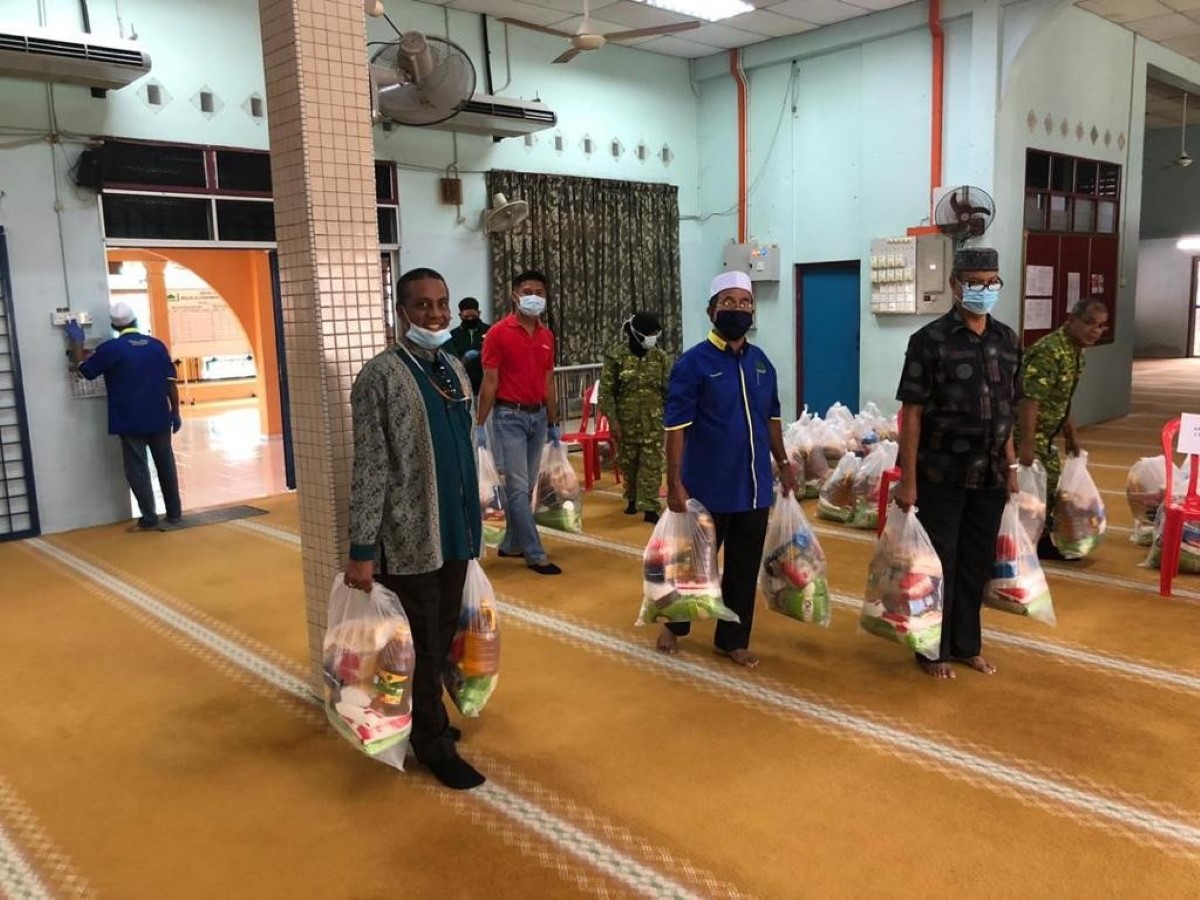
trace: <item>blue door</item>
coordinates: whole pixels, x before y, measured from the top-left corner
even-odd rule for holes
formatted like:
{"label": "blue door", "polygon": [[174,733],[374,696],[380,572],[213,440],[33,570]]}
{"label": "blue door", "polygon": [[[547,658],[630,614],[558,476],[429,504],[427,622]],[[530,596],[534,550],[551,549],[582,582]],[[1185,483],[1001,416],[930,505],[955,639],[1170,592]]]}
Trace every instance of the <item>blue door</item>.
{"label": "blue door", "polygon": [[798,267],[797,296],[798,349],[799,353],[797,396],[799,405],[807,405],[810,411],[824,413],[833,403],[840,401],[854,412],[858,412],[859,396],[860,271],[858,261],[839,263],[803,265]]}

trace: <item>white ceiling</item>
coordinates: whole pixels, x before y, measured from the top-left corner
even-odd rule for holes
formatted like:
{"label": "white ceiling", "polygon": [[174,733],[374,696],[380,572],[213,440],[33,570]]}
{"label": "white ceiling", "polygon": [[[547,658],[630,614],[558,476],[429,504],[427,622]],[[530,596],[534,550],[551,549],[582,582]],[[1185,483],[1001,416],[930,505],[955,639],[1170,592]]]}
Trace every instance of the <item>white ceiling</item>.
{"label": "white ceiling", "polygon": [[[637,39],[621,43],[673,57],[697,58],[775,38],[803,32],[909,3],[914,0],[749,0],[754,11],[677,34]],[[1200,0],[1075,0],[1078,6],[1157,42],[1186,57],[1200,60]],[[502,18],[513,18],[574,34],[582,20],[583,0],[423,0],[431,4]],[[603,33],[689,22],[690,17],[651,7],[638,0],[590,0],[589,9],[593,30]],[[1148,85],[1146,125],[1151,128],[1178,127],[1182,116],[1182,89],[1151,80]],[[1200,124],[1200,96],[1189,97],[1188,123]]]}
{"label": "white ceiling", "polygon": [[1077,0],[1077,5],[1115,23],[1119,24],[1188,58],[1200,60],[1200,0]]}
{"label": "white ceiling", "polygon": [[[1200,0],[1077,0],[1078,6],[1158,43],[1179,54],[1194,60],[1200,60]],[[1147,83],[1146,128],[1179,127],[1183,116],[1182,89],[1151,79]],[[1188,124],[1200,124],[1200,96],[1190,95],[1188,106]]]}
{"label": "white ceiling", "polygon": [[[672,56],[696,58],[778,37],[804,32],[819,27],[906,4],[913,0],[747,0],[756,7],[755,11],[673,35],[636,39],[621,44]],[[485,14],[497,18],[510,17],[572,33],[578,28],[582,18],[583,0],[423,0],[436,5]],[[690,17],[654,8],[636,0],[590,0],[589,11],[593,29],[602,33],[653,27],[690,21]]]}

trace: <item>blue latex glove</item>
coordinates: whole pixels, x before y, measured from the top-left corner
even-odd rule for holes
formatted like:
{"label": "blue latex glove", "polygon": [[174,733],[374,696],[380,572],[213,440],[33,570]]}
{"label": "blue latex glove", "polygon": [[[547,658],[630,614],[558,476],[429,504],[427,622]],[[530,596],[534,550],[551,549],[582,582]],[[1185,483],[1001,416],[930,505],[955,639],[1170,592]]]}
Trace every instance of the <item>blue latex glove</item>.
{"label": "blue latex glove", "polygon": [[85,341],[85,333],[83,328],[76,320],[72,319],[65,326],[65,331],[70,343],[75,344],[83,344]]}
{"label": "blue latex glove", "polygon": [[477,448],[485,448],[487,444],[487,434],[486,427],[482,425],[477,425],[475,428],[475,440]]}
{"label": "blue latex glove", "polygon": [[561,426],[557,425],[549,425],[547,431],[548,438],[557,448],[561,441]]}
{"label": "blue latex glove", "polygon": [[171,413],[171,427],[172,433],[178,433],[182,426],[182,419],[178,411]]}
{"label": "blue latex glove", "polygon": [[463,356],[463,360],[468,362],[479,358],[481,353],[477,350],[467,350]]}

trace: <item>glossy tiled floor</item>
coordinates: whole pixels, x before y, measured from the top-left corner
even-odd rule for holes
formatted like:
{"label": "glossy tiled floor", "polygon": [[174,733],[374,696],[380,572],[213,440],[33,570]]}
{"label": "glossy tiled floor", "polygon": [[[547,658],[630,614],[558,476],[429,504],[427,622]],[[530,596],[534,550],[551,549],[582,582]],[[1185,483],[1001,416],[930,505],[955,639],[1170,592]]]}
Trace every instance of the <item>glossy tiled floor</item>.
{"label": "glossy tiled floor", "polygon": [[[173,440],[184,512],[286,492],[282,437],[261,435],[259,408],[252,402],[235,402],[183,408],[183,427]],[[156,479],[155,488],[159,514],[165,512]]]}

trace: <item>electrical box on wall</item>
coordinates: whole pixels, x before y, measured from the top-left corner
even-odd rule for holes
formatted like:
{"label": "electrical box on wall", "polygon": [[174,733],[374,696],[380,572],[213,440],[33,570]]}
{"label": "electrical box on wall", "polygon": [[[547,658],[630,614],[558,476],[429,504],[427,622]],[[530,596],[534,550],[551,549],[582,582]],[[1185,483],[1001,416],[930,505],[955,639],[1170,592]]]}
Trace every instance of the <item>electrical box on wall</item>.
{"label": "electrical box on wall", "polygon": [[765,244],[753,241],[748,243],[725,245],[723,269],[746,272],[752,281],[778,281],[780,276],[779,249],[778,244]]}
{"label": "electrical box on wall", "polygon": [[953,297],[949,287],[949,276],[952,263],[952,248],[950,239],[941,233],[872,240],[871,248],[871,312],[878,314],[940,314],[950,310]]}

